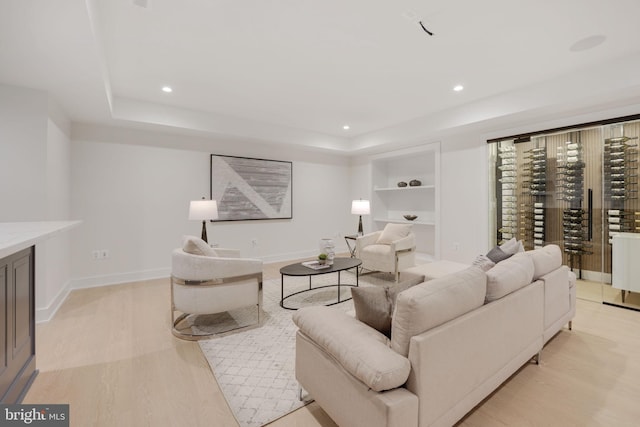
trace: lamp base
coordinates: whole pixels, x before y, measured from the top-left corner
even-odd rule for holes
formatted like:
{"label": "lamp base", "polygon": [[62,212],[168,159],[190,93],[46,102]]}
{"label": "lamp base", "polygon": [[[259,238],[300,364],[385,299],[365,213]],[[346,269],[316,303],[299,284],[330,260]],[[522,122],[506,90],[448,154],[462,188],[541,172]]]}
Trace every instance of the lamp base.
{"label": "lamp base", "polygon": [[202,223],[202,227],[201,238],[202,240],[208,243],[207,236],[206,225],[206,221],[203,221]]}
{"label": "lamp base", "polygon": [[362,216],[360,214],[359,218],[358,233],[356,233],[360,236],[364,235],[363,234]]}

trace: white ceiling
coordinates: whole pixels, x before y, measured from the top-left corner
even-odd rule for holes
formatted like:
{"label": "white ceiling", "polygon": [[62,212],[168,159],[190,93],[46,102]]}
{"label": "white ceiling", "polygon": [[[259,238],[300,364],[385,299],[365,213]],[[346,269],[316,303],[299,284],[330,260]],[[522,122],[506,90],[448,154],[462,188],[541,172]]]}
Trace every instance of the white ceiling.
{"label": "white ceiling", "polygon": [[[599,102],[614,102],[613,97],[640,100],[640,0],[541,0],[535,1],[475,0],[347,0],[0,0],[0,82],[49,91],[74,122],[126,125],[152,124],[211,135],[307,145],[347,151],[383,140],[386,131],[414,123],[456,119],[462,124],[504,116],[522,110],[557,105],[559,94],[575,105],[597,98]],[[577,41],[600,35],[604,42],[587,50],[570,49]],[[421,29],[419,20],[436,35],[430,36]],[[462,93],[451,90],[456,83],[466,86]],[[160,90],[165,84],[174,88],[169,95]],[[488,114],[487,106],[499,107]]]}

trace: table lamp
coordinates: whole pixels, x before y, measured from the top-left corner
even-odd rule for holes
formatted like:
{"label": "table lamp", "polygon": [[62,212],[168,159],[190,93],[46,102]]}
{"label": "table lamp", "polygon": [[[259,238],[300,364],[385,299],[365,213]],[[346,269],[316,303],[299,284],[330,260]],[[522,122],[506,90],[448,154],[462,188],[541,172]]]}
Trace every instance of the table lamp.
{"label": "table lamp", "polygon": [[362,215],[366,215],[370,214],[370,204],[369,200],[364,200],[360,199],[358,200],[353,200],[352,203],[351,213],[355,215],[359,215],[358,236],[363,236]]}
{"label": "table lamp", "polygon": [[214,200],[207,200],[203,198],[202,200],[190,201],[189,220],[202,220],[202,226],[201,239],[208,243],[206,227],[206,221],[213,220],[218,218],[217,202]]}

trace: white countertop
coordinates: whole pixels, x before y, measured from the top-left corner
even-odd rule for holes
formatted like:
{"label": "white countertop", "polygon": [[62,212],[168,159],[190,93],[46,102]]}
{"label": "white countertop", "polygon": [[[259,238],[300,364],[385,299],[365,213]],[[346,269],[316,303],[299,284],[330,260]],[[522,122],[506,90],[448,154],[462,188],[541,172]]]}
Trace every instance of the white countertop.
{"label": "white countertop", "polygon": [[44,240],[66,231],[80,224],[82,221],[43,221],[41,222],[14,222],[10,223],[6,222],[0,222],[0,259],[24,249]]}
{"label": "white countertop", "polygon": [[640,239],[640,233],[626,232],[611,232],[610,234],[612,238],[619,237],[617,238],[634,239]]}

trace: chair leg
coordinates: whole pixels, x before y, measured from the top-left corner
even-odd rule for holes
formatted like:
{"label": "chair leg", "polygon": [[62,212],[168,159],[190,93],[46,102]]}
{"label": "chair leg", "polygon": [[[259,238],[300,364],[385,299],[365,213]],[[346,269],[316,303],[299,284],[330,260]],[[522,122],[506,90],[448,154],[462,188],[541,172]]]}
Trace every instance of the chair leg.
{"label": "chair leg", "polygon": [[571,330],[572,330],[572,321],[571,319],[568,323],[568,329]]}

